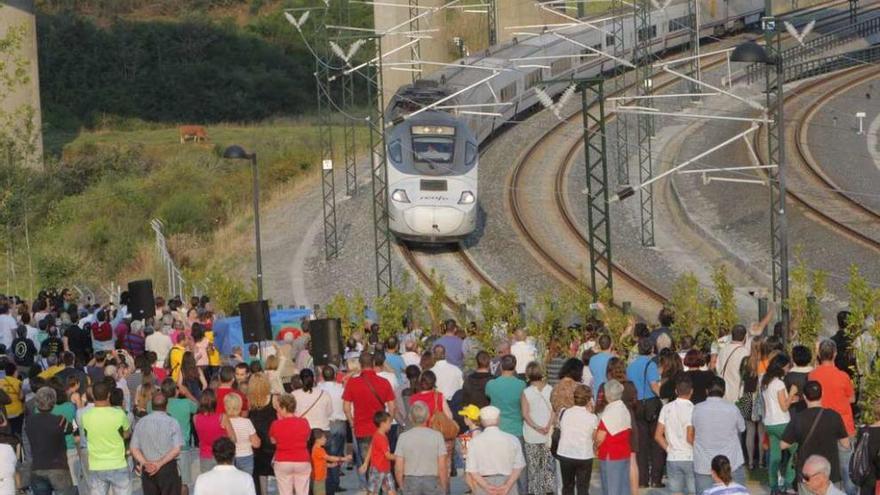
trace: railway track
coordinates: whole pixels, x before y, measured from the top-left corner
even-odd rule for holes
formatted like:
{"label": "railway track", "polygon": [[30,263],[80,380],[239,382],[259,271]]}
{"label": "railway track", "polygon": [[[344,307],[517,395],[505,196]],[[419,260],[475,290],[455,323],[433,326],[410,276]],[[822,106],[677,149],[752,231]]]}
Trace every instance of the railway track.
{"label": "railway track", "polygon": [[[448,284],[451,272],[457,278],[465,278],[467,286],[478,291],[480,286],[487,286],[500,291],[499,286],[480,269],[461,244],[449,249],[433,253],[418,250],[405,243],[396,243],[405,261],[415,273],[419,281],[430,291],[435,291],[435,283],[431,275],[432,269],[445,277]],[[566,125],[578,120],[581,116],[578,112],[554,126],[547,134],[536,142],[517,163],[511,176],[511,188],[508,192],[508,203],[518,230],[537,257],[566,283],[575,283],[579,278],[577,270],[560,261],[558,256],[551,255],[526,225],[522,212],[522,203],[515,192],[520,190],[517,185],[522,179],[524,165],[547,140],[547,135],[558,132]],[[557,171],[553,175],[555,184],[553,211],[560,215],[560,220],[574,244],[589,252],[589,243],[581,232],[565,200],[563,187],[567,170],[575,162],[577,153],[583,144],[578,139],[574,144],[568,147]],[[619,299],[633,301],[635,310],[644,314],[654,314],[661,305],[666,302],[666,298],[656,290],[641,282],[634,276],[618,265],[612,263],[612,269],[618,282],[615,289]],[[823,20],[823,24],[831,24],[845,18],[846,13],[832,14]],[[445,306],[456,310],[462,304],[447,294],[445,298]],[[668,81],[655,85],[655,91],[674,83],[679,79],[670,77]],[[706,70],[725,61],[723,56],[702,66]],[[650,301],[646,306],[640,309],[638,301]],[[740,36],[733,37],[731,44],[742,41]],[[846,2],[831,2],[828,6],[841,5]],[[878,7],[866,7],[863,12],[874,10]],[[614,118],[610,111],[606,117]],[[579,267],[583,270],[589,267]]]}
{"label": "railway track", "polygon": [[[855,67],[836,74],[832,77],[817,80],[797,87],[794,93],[786,95],[785,102],[787,108],[795,107],[793,120],[797,121],[796,126],[787,126],[785,144],[791,150],[786,177],[789,184],[787,188],[787,198],[820,222],[843,235],[880,253],[880,215],[844,192],[823,173],[812,157],[806,140],[810,117],[827,101],[842,92],[880,74],[880,70],[875,68]],[[763,162],[767,162],[766,138],[764,133],[756,132],[751,140]],[[801,109],[795,106],[825,87],[834,88],[826,92],[817,100]],[[821,205],[809,197],[820,198]],[[840,78],[846,78],[843,84],[839,83]],[[798,168],[792,169],[792,164]]]}

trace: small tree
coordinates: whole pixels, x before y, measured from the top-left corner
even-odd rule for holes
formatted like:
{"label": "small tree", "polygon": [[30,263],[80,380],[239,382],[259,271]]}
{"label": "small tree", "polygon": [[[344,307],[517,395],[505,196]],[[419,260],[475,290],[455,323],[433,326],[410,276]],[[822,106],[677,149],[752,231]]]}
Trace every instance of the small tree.
{"label": "small tree", "polygon": [[510,331],[516,328],[521,324],[519,312],[519,294],[514,286],[497,291],[485,286],[480,289],[478,296],[480,307],[480,311],[483,317],[482,331],[476,337],[484,348],[492,348],[496,338],[504,336]]}
{"label": "small tree", "polygon": [[720,265],[715,268],[712,275],[715,291],[715,299],[717,302],[714,333],[718,337],[722,328],[728,331],[738,322],[738,316],[733,284],[728,279],[727,269],[725,265]]}
{"label": "small tree", "polygon": [[[873,403],[880,398],[880,367],[874,362],[876,358],[880,339],[880,289],[876,289],[861,275],[857,266],[853,264],[850,268],[850,278],[846,286],[849,296],[849,316],[847,322],[847,333],[853,343],[852,347],[855,351],[856,361],[861,380],[860,403],[862,407],[863,419],[868,424],[879,418],[873,418]],[[870,321],[872,325],[865,325]]]}
{"label": "small tree", "polygon": [[432,285],[432,291],[427,302],[427,310],[433,326],[438,326],[443,318],[443,307],[447,298],[447,289],[445,283],[445,278],[432,269],[430,274],[430,278]]}
{"label": "small tree", "polygon": [[326,306],[326,311],[328,318],[337,318],[341,320],[343,335],[346,340],[351,336],[354,328],[352,317],[352,307],[348,298],[342,293],[336,293],[331,299]]}
{"label": "small tree", "polygon": [[792,342],[796,342],[812,348],[815,344],[821,331],[823,321],[818,302],[825,296],[827,275],[823,270],[810,270],[801,256],[801,252],[798,248],[795,253],[796,264],[790,272],[791,281],[788,300],[784,301],[790,312],[790,325],[789,330]]}
{"label": "small tree", "polygon": [[693,273],[687,272],[676,281],[669,304],[675,313],[675,320],[672,329],[675,339],[679,340],[684,334],[694,336],[707,319],[707,313],[710,302],[705,290],[700,286],[699,281]]}
{"label": "small tree", "polygon": [[631,322],[631,318],[620,309],[612,304],[612,291],[606,288],[599,293],[599,299],[605,308],[603,318],[603,322],[611,337],[614,347],[620,352],[625,352],[629,350],[633,344],[634,340],[630,326]]}

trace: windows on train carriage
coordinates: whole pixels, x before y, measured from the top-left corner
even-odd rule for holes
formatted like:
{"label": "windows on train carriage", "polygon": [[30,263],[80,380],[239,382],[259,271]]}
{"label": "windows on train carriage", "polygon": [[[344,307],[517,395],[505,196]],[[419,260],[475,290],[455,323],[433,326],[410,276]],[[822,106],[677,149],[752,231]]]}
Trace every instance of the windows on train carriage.
{"label": "windows on train carriage", "polygon": [[564,72],[568,71],[571,67],[571,58],[564,58],[553,61],[550,66],[551,68],[551,76],[556,76]]}
{"label": "windows on train carriage", "polygon": [[525,91],[539,84],[543,78],[541,69],[537,69],[530,72],[525,76]]}
{"label": "windows on train carriage", "polygon": [[605,46],[608,47],[613,47],[615,44],[615,38],[614,34],[606,34],[605,39]]}
{"label": "windows on train carriage", "polygon": [[656,25],[652,25],[645,28],[638,29],[638,40],[641,42],[654,38],[657,34],[657,29]]}
{"label": "windows on train carriage", "polygon": [[668,23],[668,32],[672,32],[690,28],[691,26],[691,20],[689,15],[683,16],[671,19]]}
{"label": "windows on train carriage", "polygon": [[502,87],[499,94],[500,102],[508,102],[512,100],[516,97],[517,93],[517,87],[515,81],[506,86]]}
{"label": "windows on train carriage", "polygon": [[579,64],[583,64],[590,60],[590,58],[596,55],[596,51],[602,51],[602,47],[601,42],[591,46],[592,49],[585,48],[580,51],[581,55],[578,60]]}

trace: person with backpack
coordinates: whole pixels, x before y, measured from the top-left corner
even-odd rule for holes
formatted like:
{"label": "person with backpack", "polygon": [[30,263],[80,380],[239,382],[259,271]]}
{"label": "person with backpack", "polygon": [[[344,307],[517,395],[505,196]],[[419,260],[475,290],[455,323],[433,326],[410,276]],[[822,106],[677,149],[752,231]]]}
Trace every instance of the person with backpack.
{"label": "person with backpack", "polygon": [[871,424],[863,428],[857,436],[857,443],[850,461],[849,470],[850,477],[854,484],[858,487],[860,495],[874,495],[880,486],[880,398],[873,402],[873,416],[876,420]]}
{"label": "person with backpack", "polygon": [[[787,425],[781,437],[780,448],[793,450],[796,445],[795,464],[797,474],[803,472],[805,460],[811,456],[818,455],[828,460],[831,465],[830,480],[834,483],[841,483],[842,477],[838,454],[838,447],[848,449],[850,445],[849,438],[842,419],[838,413],[831,409],[822,407],[823,388],[819,382],[810,380],[804,385],[803,396],[807,405],[806,409],[799,413],[795,414]],[[804,480],[799,477],[802,485]]]}
{"label": "person with backpack", "polygon": [[98,321],[91,323],[91,328],[93,347],[95,352],[101,351],[110,352],[114,350],[113,332],[111,322],[111,315],[109,310],[99,310],[97,316]]}
{"label": "person with backpack", "polygon": [[33,341],[27,338],[27,327],[24,325],[19,325],[16,331],[17,335],[12,344],[12,353],[13,359],[22,376],[27,376],[31,367],[33,367],[36,355],[38,351]]}

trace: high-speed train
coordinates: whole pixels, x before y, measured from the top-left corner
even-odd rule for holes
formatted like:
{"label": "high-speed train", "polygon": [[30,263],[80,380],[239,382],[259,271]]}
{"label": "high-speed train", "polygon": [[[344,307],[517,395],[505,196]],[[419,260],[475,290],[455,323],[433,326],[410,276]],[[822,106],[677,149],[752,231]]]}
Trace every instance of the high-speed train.
{"label": "high-speed train", "polygon": [[[596,50],[613,53],[612,13],[588,19],[591,26],[581,25],[536,35],[519,34],[510,42],[492,47],[481,54],[459,60],[456,65],[434,72],[415,84],[403,86],[392,98],[386,111],[386,119],[396,124],[387,133],[386,143],[389,158],[388,181],[390,228],[400,238],[436,242],[452,242],[468,235],[475,228],[478,199],[477,186],[478,157],[475,149],[498,129],[521,113],[539,103],[535,89],[540,88],[550,96],[556,96],[568,87],[568,82],[544,83],[551,80],[562,81],[571,77],[592,77],[613,71],[618,63],[611,58],[596,56]],[[686,2],[673,0],[670,4],[651,13],[650,26],[635,33],[632,10],[625,14],[623,25],[624,54],[620,58],[629,59],[637,33],[640,40],[649,39],[651,54],[680,48],[689,42],[689,21]],[[764,0],[700,0],[700,37],[722,35],[758,23],[764,11]],[[410,119],[408,114],[442,98],[457,93],[455,100],[443,101],[444,108],[459,103],[469,105],[465,112],[424,111]]]}
{"label": "high-speed train", "polygon": [[428,110],[396,125],[386,135],[388,165],[389,223],[391,231],[400,239],[428,242],[454,242],[465,238],[475,229],[477,213],[478,142],[465,121],[448,112]]}

